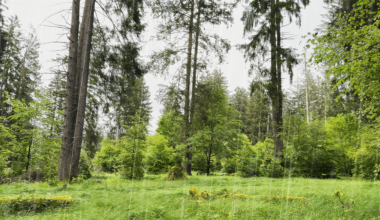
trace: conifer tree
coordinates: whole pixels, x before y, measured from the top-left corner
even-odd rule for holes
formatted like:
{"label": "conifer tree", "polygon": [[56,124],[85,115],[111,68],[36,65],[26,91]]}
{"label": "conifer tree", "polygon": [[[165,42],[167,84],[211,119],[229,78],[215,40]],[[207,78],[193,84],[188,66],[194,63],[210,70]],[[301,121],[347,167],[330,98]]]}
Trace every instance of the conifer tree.
{"label": "conifer tree", "polygon": [[[229,50],[230,46],[228,42],[217,35],[210,35],[204,32],[204,25],[209,24],[217,25],[230,23],[232,20],[231,12],[235,4],[229,4],[222,2],[211,0],[169,1],[171,2],[156,0],[151,5],[154,16],[163,20],[159,26],[158,39],[166,42],[166,47],[162,51],[156,52],[152,55],[151,68],[156,74],[164,74],[168,72],[170,67],[177,64],[177,68],[176,72],[180,75],[179,79],[184,81],[184,100],[183,115],[184,119],[183,140],[184,145],[187,145],[187,139],[191,134],[191,129],[192,114],[195,104],[194,93],[198,71],[207,67],[206,63],[207,57],[200,57],[207,52],[214,52],[219,59],[219,62],[223,62],[224,52]],[[188,146],[189,150],[184,154],[187,160],[184,164],[186,172],[191,176],[191,154],[190,150],[191,146]],[[186,55],[186,59],[181,58]]]}
{"label": "conifer tree", "polygon": [[260,55],[265,56],[269,54],[270,60],[270,68],[262,72],[269,75],[270,80],[266,86],[272,103],[273,131],[274,151],[277,158],[282,158],[283,143],[281,138],[283,118],[282,117],[283,112],[282,73],[282,66],[286,64],[291,80],[293,75],[292,66],[298,62],[292,49],[283,47],[281,44],[282,41],[281,26],[284,20],[283,14],[286,13],[289,15],[289,21],[291,22],[294,16],[297,20],[295,21],[300,25],[300,4],[305,6],[309,4],[309,0],[303,0],[299,2],[292,0],[283,1],[277,0],[266,1],[262,0],[252,0],[249,4],[243,14],[242,19],[244,23],[244,35],[252,33],[249,37],[249,43],[245,44],[240,47],[244,52],[247,58],[254,61]]}

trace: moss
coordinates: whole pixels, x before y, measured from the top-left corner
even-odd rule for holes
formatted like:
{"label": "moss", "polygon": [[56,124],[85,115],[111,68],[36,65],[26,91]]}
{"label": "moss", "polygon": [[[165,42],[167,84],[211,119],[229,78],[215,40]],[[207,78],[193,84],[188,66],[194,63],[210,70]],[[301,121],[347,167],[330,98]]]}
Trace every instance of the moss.
{"label": "moss", "polygon": [[202,192],[201,193],[202,198],[206,199],[212,196],[211,195],[210,193],[209,193],[205,190]]}
{"label": "moss", "polygon": [[29,210],[40,211],[46,208],[51,207],[55,208],[56,207],[63,207],[69,205],[72,201],[70,196],[59,196],[57,197],[44,197],[40,198],[32,197],[12,197],[0,198],[0,205],[7,209],[9,213],[12,213],[24,210]]}
{"label": "moss", "polygon": [[272,201],[278,201],[282,200],[293,201],[300,201],[306,203],[310,201],[310,200],[304,197],[297,197],[282,195],[284,196],[274,195],[267,196],[261,195],[249,196],[245,194],[238,194],[230,193],[225,189],[218,193],[213,195],[208,192],[205,190],[200,193],[197,187],[193,187],[193,188],[189,190],[189,193],[193,198],[198,199],[203,201],[205,199],[221,199],[219,198],[225,199],[229,198],[236,199],[258,198],[265,200]]}
{"label": "moss", "polygon": [[199,191],[197,187],[193,187],[193,188],[189,190],[189,194],[194,197],[197,193],[199,196]]}

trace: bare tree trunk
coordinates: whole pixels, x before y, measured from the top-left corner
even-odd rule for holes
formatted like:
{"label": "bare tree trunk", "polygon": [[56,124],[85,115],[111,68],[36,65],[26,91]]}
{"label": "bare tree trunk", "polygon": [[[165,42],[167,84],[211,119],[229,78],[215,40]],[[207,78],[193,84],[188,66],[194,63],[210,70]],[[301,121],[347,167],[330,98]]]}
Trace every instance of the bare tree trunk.
{"label": "bare tree trunk", "polygon": [[192,92],[191,103],[190,120],[190,124],[192,125],[195,109],[195,90],[196,86],[197,70],[197,60],[199,43],[200,29],[200,17],[201,3],[202,2],[198,1],[198,8],[197,19],[196,28],[195,45],[193,70],[192,83]]}
{"label": "bare tree trunk", "polygon": [[[209,155],[211,154],[207,155],[206,161],[207,159],[206,166],[206,175],[209,176],[210,174],[210,165],[211,155]],[[210,151],[211,153],[211,148]]]}
{"label": "bare tree trunk", "polygon": [[[275,48],[276,47],[275,61],[277,66],[277,73],[275,77],[275,95],[274,99],[276,100],[273,109],[273,120],[274,122],[273,127],[274,135],[273,133],[274,145],[274,149],[275,157],[282,160],[283,143],[281,139],[282,127],[283,122],[282,121],[282,110],[283,104],[282,85],[281,64],[282,66],[281,57],[281,12],[277,9],[275,13],[276,27],[275,31],[277,35]],[[279,5],[279,0],[276,0],[276,5]]]}
{"label": "bare tree trunk", "polygon": [[65,112],[64,119],[64,125],[62,137],[62,144],[61,148],[59,166],[58,175],[58,179],[61,181],[70,177],[72,156],[73,146],[73,141],[75,120],[75,115],[71,114],[74,112],[75,108],[74,102],[75,96],[76,70],[77,60],[78,38],[79,26],[80,0],[73,0],[72,7],[72,15],[70,37],[69,53],[68,70],[66,88]]}
{"label": "bare tree trunk", "polygon": [[5,90],[6,92],[8,81],[8,71],[9,70],[5,71],[5,78],[4,83],[1,84],[4,84],[4,90],[2,86],[1,88],[0,93],[0,100],[1,108],[0,117],[4,116],[4,112],[5,108],[4,110],[5,107],[3,101],[3,94]]}
{"label": "bare tree trunk", "polygon": [[32,135],[28,148],[28,152],[27,159],[26,170],[25,174],[26,173],[28,172],[31,159],[31,149],[33,141],[33,137]]}
{"label": "bare tree trunk", "polygon": [[308,88],[308,79],[307,64],[306,49],[304,50],[305,66],[305,70],[304,68],[305,73],[306,95],[306,107],[307,123],[311,122],[310,121],[309,114],[309,96],[308,91],[309,93]]}
{"label": "bare tree trunk", "polygon": [[[194,57],[193,66],[192,85],[191,103],[190,116],[190,122],[191,132],[193,132],[193,121],[195,110],[195,91],[196,87],[197,69],[197,64],[198,48],[199,44],[200,26],[200,15],[201,5],[200,1],[198,1],[198,5],[197,22],[196,27],[195,46]],[[191,160],[192,158],[192,154],[193,153],[189,152],[188,159]],[[191,164],[192,163],[188,164],[188,168],[190,171],[191,174]]]}
{"label": "bare tree trunk", "polygon": [[[189,135],[189,115],[190,93],[190,81],[191,69],[192,49],[193,33],[193,29],[194,7],[194,0],[191,0],[191,9],[189,29],[188,51],[187,56],[186,78],[185,100],[184,113],[184,133],[183,142],[186,147],[187,144],[187,139]],[[184,166],[186,171],[188,175],[191,175],[191,162],[187,161],[189,162],[184,163]],[[185,156],[186,159],[190,160],[190,153],[186,153]]]}
{"label": "bare tree trunk", "polygon": [[277,156],[279,144],[278,133],[277,119],[279,105],[278,101],[278,90],[277,85],[278,87],[277,68],[277,64],[276,60],[277,58],[276,54],[277,50],[276,39],[276,17],[275,4],[275,0],[271,0],[271,7],[270,34],[270,38],[271,60],[270,75],[271,75],[269,92],[272,102],[272,130],[273,134],[272,135],[274,142],[274,155]]}
{"label": "bare tree trunk", "polygon": [[85,27],[81,35],[83,35],[82,40],[83,40],[82,49],[79,49],[81,52],[80,62],[77,62],[83,65],[83,67],[78,69],[82,71],[77,73],[80,75],[80,83],[78,87],[79,91],[77,114],[75,128],[73,152],[72,176],[79,176],[79,162],[80,158],[81,148],[83,137],[83,132],[85,116],[86,102],[88,83],[89,71],[90,57],[92,38],[93,27],[95,6],[95,0],[86,0],[84,16],[82,22]]}

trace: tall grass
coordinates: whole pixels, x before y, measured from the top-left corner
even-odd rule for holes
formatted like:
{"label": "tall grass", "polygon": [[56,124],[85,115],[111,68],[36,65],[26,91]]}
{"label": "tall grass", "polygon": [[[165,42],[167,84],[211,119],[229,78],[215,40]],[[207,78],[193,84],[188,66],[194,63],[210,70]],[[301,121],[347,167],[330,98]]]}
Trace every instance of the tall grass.
{"label": "tall grass", "polygon": [[[68,207],[56,209],[50,209],[40,213],[24,212],[11,215],[0,211],[0,219],[7,219],[20,218],[27,219],[367,219],[379,217],[380,190],[380,183],[371,181],[350,179],[325,180],[296,178],[275,179],[258,177],[248,178],[221,176],[206,177],[202,176],[189,177],[185,180],[175,181],[165,181],[163,175],[148,175],[144,179],[131,181],[122,179],[114,175],[104,175],[102,176],[94,177],[79,184],[72,184],[65,187],[61,185],[52,187],[45,183],[17,183],[0,185],[0,197],[19,196],[38,197],[68,195],[72,197],[73,203]],[[195,186],[201,191],[206,190],[213,195],[224,190],[238,194],[270,196],[277,195],[284,195],[309,198],[310,202],[293,201],[285,199],[270,200],[263,197],[249,197],[245,199],[224,198],[208,200],[195,200],[190,196],[188,190]],[[346,201],[353,198],[355,205],[343,210],[337,198],[333,196],[334,190],[339,190],[343,192],[342,199]]]}

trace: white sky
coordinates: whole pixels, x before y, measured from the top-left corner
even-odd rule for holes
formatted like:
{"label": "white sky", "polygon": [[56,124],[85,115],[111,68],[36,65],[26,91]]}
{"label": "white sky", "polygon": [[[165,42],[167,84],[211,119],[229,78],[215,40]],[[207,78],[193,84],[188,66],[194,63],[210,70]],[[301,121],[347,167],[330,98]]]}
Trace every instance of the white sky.
{"label": "white sky", "polygon": [[[31,25],[36,28],[39,39],[41,43],[40,54],[40,62],[42,65],[41,73],[49,73],[49,69],[55,64],[51,61],[59,53],[64,53],[67,51],[62,51],[62,44],[55,42],[67,42],[67,36],[62,34],[68,33],[68,30],[52,27],[55,25],[63,25],[69,28],[70,16],[71,0],[7,0],[6,5],[8,8],[5,13],[6,16],[14,15],[18,16],[24,29]],[[306,9],[302,9],[302,27],[297,27],[294,23],[283,28],[283,32],[293,36],[293,39],[284,42],[285,46],[290,46],[297,49],[299,54],[303,53],[302,49],[305,44],[305,39],[301,43],[302,36],[307,35],[308,32],[313,32],[322,22],[322,15],[326,13],[325,6],[322,0],[312,0],[310,4]],[[250,79],[247,74],[249,63],[245,63],[242,53],[238,51],[233,47],[227,56],[227,62],[219,67],[225,75],[229,84],[229,90],[232,91],[237,87],[241,87],[248,88]],[[243,25],[240,19],[244,8],[241,4],[234,12],[234,23],[231,28],[222,27],[214,27],[214,31],[230,41],[232,45],[241,44],[247,42],[243,38]],[[155,99],[159,84],[168,84],[170,79],[166,79],[149,74],[145,77],[151,93],[151,99],[153,110],[150,130],[153,131],[157,128],[157,123],[161,114],[160,111],[162,107]],[[144,37],[148,42],[144,48],[143,55],[149,54],[155,47],[154,43],[149,43],[148,39],[154,35],[155,27],[148,24],[154,24],[148,14],[145,20],[148,25]],[[301,67],[296,67],[294,81],[301,77]],[[42,78],[44,84],[47,85],[52,75],[44,74]],[[284,76],[284,85],[285,89],[290,88],[288,76]],[[145,12],[150,12],[147,8]]]}

